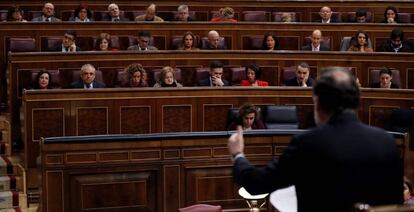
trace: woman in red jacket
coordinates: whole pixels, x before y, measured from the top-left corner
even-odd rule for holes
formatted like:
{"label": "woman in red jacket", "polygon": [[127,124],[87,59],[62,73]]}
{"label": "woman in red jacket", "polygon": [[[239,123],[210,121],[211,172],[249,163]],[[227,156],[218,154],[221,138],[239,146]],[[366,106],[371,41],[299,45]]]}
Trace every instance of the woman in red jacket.
{"label": "woman in red jacket", "polygon": [[247,79],[240,82],[240,86],[268,86],[268,82],[259,80],[258,79],[261,75],[261,71],[260,67],[254,64],[249,64],[251,65],[246,66],[245,70]]}

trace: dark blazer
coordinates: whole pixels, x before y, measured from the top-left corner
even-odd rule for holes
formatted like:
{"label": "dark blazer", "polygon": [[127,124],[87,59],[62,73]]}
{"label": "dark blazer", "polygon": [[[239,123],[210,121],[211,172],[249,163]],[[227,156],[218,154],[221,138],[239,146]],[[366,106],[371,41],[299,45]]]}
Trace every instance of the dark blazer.
{"label": "dark blazer", "polygon": [[[56,47],[48,49],[48,51],[57,52],[62,52],[62,46],[57,46],[59,47]],[[82,51],[80,47],[76,46],[76,52]]]}
{"label": "dark blazer", "polygon": [[[321,42],[319,50],[322,51],[330,51],[330,50],[329,46],[326,45],[322,43]],[[313,51],[312,50],[312,45],[311,43],[304,46],[302,46],[301,50]]]}
{"label": "dark blazer", "polygon": [[201,49],[208,50],[226,50],[227,48],[228,47],[224,45],[220,45],[220,43],[217,48],[212,47],[208,44],[206,44],[208,45]]}
{"label": "dark blazer", "polygon": [[[31,21],[36,22],[43,22],[43,18],[45,17],[41,16],[40,17],[36,17],[31,20]],[[62,20],[58,18],[57,18],[53,16],[51,17],[50,18],[51,22],[59,22]]]}
{"label": "dark blazer", "polygon": [[[297,77],[294,77],[294,78],[287,80],[285,83],[286,86],[302,86],[298,84]],[[312,78],[308,78],[308,81],[307,79],[306,83],[308,87],[312,87],[314,83],[314,80]]]}
{"label": "dark blazer", "polygon": [[[341,22],[335,19],[332,19],[331,17],[330,23],[339,23]],[[320,17],[319,19],[317,19],[313,22],[317,23],[315,22],[319,23],[322,23],[322,19]]]}
{"label": "dark blazer", "polygon": [[[101,19],[101,21],[112,21],[112,17],[108,14],[105,14]],[[119,16],[120,20],[120,22],[123,22],[130,21],[129,19],[121,16]]]}
{"label": "dark blazer", "polygon": [[[380,82],[376,83],[371,84],[371,88],[381,88]],[[391,84],[390,88],[393,88],[398,89],[399,87],[399,86],[391,82]]]}
{"label": "dark blazer", "polygon": [[[82,80],[78,80],[80,81],[76,81],[71,84],[71,88],[84,88],[84,84]],[[105,88],[106,86],[103,82],[95,81],[93,81],[93,89],[98,88]]]}
{"label": "dark blazer", "polygon": [[[383,42],[380,47],[377,51],[378,52],[395,52],[394,48],[391,45],[391,40],[387,40]],[[400,52],[413,52],[414,50],[413,46],[408,42],[406,41],[402,41],[402,47],[397,51]]]}
{"label": "dark blazer", "polygon": [[[210,76],[209,78],[201,80],[198,81],[197,85],[200,86],[213,86],[211,85]],[[224,79],[222,79],[222,80],[224,84],[224,86],[228,86],[230,85],[228,81]]]}
{"label": "dark blazer", "polygon": [[298,203],[298,211],[348,211],[355,202],[363,202],[371,205],[398,204],[403,203],[403,172],[400,154],[392,137],[381,129],[368,126],[359,121],[353,112],[345,112],[334,115],[325,125],[292,137],[291,142],[278,161],[273,161],[263,168],[254,168],[244,156],[236,159],[233,171],[235,181],[252,194],[268,193],[280,188],[295,185]]}

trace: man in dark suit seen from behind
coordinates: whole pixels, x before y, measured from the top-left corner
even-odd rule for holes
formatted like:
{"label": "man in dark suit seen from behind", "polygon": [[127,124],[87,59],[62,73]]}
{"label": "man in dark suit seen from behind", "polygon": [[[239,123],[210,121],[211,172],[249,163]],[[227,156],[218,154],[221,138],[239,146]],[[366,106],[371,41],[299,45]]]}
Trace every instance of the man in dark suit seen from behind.
{"label": "man in dark suit seen from behind", "polygon": [[55,6],[51,3],[45,3],[42,10],[42,16],[33,18],[32,21],[35,22],[60,22],[61,20],[61,19],[54,17],[55,12],[54,7]]}
{"label": "man in dark suit seen from behind", "polygon": [[286,81],[285,84],[287,86],[293,86],[308,87],[312,87],[314,83],[313,79],[309,77],[310,73],[310,68],[308,64],[304,62],[301,63],[296,66],[296,68],[295,77]]}
{"label": "man in dark suit seen from behind", "polygon": [[62,39],[62,45],[60,46],[54,47],[50,49],[49,50],[49,51],[60,52],[77,52],[81,51],[80,47],[79,47],[76,45],[77,35],[75,31],[66,31]]}
{"label": "man in dark suit seen from behind", "polygon": [[102,82],[100,82],[95,80],[96,72],[95,68],[93,65],[89,64],[86,64],[81,67],[80,76],[81,79],[72,83],[71,86],[71,88],[80,88],[89,89],[100,88],[104,88],[107,86]]}
{"label": "man in dark suit seen from behind", "polygon": [[138,45],[129,46],[127,49],[128,50],[148,51],[149,50],[159,50],[154,46],[149,45],[150,39],[151,41],[151,36],[150,32],[146,31],[140,31],[138,34]]}
{"label": "man in dark suit seen from behind", "polygon": [[301,50],[310,51],[330,51],[330,50],[329,46],[328,46],[322,42],[322,33],[321,31],[317,29],[312,32],[312,34],[311,38],[312,42],[302,47]]}
{"label": "man in dark suit seen from behind", "polygon": [[356,114],[359,107],[360,92],[354,78],[348,73],[338,67],[325,68],[313,88],[314,117],[317,127],[302,134],[294,135],[290,143],[278,161],[274,160],[261,168],[254,167],[244,155],[244,143],[241,129],[230,137],[228,143],[229,151],[234,161],[233,174],[234,180],[252,194],[268,193],[281,188],[294,185],[296,190],[298,211],[325,211],[348,212],[354,204],[360,202],[372,205],[403,204],[403,176],[402,163],[399,151],[392,136],[381,129],[365,125],[359,121]]}
{"label": "man in dark suit seen from behind", "polygon": [[198,86],[205,86],[216,87],[229,86],[229,82],[227,80],[223,79],[223,63],[217,60],[213,60],[215,61],[210,62],[210,73],[209,71],[210,76],[206,79],[200,80],[198,82]]}

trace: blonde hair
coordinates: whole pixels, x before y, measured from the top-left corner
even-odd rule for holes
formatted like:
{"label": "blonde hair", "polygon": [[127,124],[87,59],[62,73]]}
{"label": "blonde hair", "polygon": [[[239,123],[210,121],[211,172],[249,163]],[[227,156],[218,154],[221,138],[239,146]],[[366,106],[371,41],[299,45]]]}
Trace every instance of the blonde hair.
{"label": "blonde hair", "polygon": [[172,73],[172,74],[175,82],[175,78],[174,69],[170,66],[165,66],[164,68],[163,66],[160,76],[160,82],[164,82],[164,80],[166,77],[167,73]]}
{"label": "blonde hair", "polygon": [[235,12],[233,8],[229,7],[226,7],[222,8],[219,10],[220,14],[224,17],[231,18],[233,18]]}

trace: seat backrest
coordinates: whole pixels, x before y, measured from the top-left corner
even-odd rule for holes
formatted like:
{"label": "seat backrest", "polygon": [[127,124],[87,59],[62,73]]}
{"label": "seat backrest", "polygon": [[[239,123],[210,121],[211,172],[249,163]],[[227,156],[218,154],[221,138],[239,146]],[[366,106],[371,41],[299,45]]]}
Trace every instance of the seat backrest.
{"label": "seat backrest", "polygon": [[234,85],[240,85],[240,81],[246,79],[245,67],[234,67],[230,69],[231,71],[231,84]]}
{"label": "seat backrest", "polygon": [[263,115],[263,119],[268,129],[298,129],[298,121],[296,109],[296,106],[283,106],[269,105],[264,108]]}
{"label": "seat backrest", "polygon": [[32,20],[34,18],[41,17],[43,13],[42,11],[28,11],[28,15],[27,19],[28,18],[27,20]]}
{"label": "seat backrest", "polygon": [[[369,85],[380,82],[380,78],[379,74],[381,70],[379,69],[370,69],[369,81]],[[400,75],[400,71],[396,69],[390,69],[392,73],[392,82],[400,87],[401,85]]]}
{"label": "seat backrest", "polygon": [[276,22],[283,22],[283,19],[285,15],[288,15],[290,18],[290,22],[299,22],[301,21],[299,15],[299,13],[293,12],[273,12],[272,15],[273,21]]}
{"label": "seat backrest", "polygon": [[42,39],[42,51],[50,51],[54,49],[59,48],[62,44],[62,37],[58,36],[54,36],[50,37],[46,37],[44,43]]}
{"label": "seat backrest", "polygon": [[221,206],[217,206],[205,204],[195,204],[197,205],[192,205],[184,208],[180,208],[179,207],[178,212],[221,212],[222,210]]}
{"label": "seat backrest", "polygon": [[244,21],[261,22],[265,22],[269,21],[269,13],[265,11],[243,11],[242,14],[242,20]]}
{"label": "seat backrest", "polygon": [[36,51],[35,39],[30,37],[24,38],[15,38],[11,37],[13,38],[9,38],[9,50],[12,52],[32,52]]}
{"label": "seat backrest", "polygon": [[282,70],[280,78],[281,83],[280,81],[281,86],[282,85],[286,85],[285,84],[286,81],[291,79],[295,77],[296,75],[296,68],[295,66],[292,66],[288,67],[283,67]]}
{"label": "seat backrest", "polygon": [[194,83],[197,84],[198,82],[198,81],[208,78],[210,75],[210,69],[207,67],[202,67],[200,68],[196,68],[195,77]]}
{"label": "seat backrest", "polygon": [[8,11],[6,10],[0,10],[0,21],[6,21],[7,19],[7,15]]}
{"label": "seat backrest", "polygon": [[63,10],[62,12],[61,10],[61,15],[62,21],[67,21],[71,18],[75,16],[74,10]]}
{"label": "seat backrest", "polygon": [[409,13],[398,13],[398,17],[400,21],[400,23],[411,23],[411,14]]}
{"label": "seat backrest", "polygon": [[[356,12],[348,12],[342,15],[346,16],[344,20],[347,22],[352,22],[350,23],[356,22]],[[367,13],[366,18],[366,22],[368,23],[372,23],[373,21],[372,14],[369,10],[368,12],[367,10],[366,15]]]}

